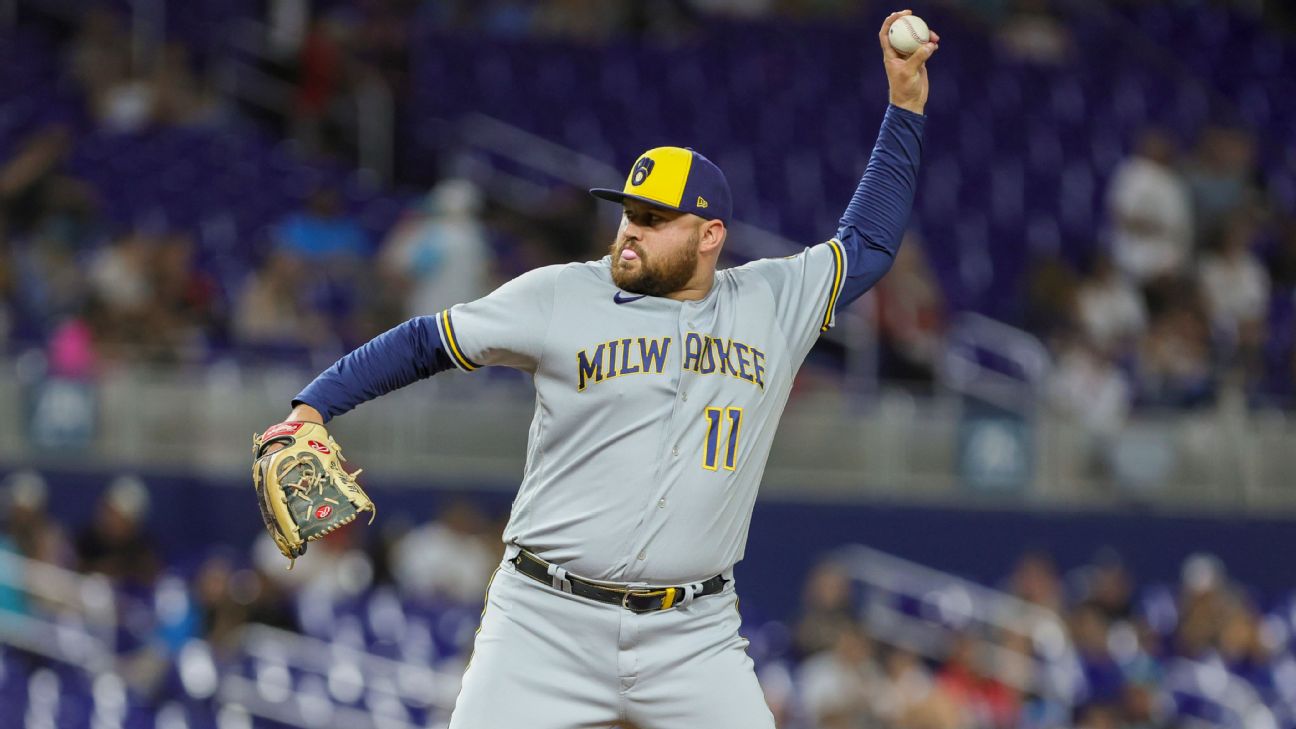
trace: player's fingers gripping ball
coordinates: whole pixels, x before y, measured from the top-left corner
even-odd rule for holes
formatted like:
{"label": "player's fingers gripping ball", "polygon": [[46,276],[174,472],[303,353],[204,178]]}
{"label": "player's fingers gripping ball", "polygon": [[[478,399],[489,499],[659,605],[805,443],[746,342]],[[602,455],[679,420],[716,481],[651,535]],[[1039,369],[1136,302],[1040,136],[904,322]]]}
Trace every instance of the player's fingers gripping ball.
{"label": "player's fingers gripping ball", "polygon": [[349,474],[342,466],[343,458],[339,447],[323,426],[315,423],[289,421],[273,426],[253,438],[253,482],[264,523],[275,544],[289,561],[290,570],[296,558],[304,554],[308,542],[321,538],[352,521],[362,512],[371,512],[370,523],[376,514],[375,506],[356,481],[361,470]]}
{"label": "player's fingers gripping ball", "polygon": [[922,45],[930,41],[930,31],[925,21],[915,15],[907,15],[894,20],[888,31],[888,39],[891,46],[902,56],[907,56],[913,53]]}

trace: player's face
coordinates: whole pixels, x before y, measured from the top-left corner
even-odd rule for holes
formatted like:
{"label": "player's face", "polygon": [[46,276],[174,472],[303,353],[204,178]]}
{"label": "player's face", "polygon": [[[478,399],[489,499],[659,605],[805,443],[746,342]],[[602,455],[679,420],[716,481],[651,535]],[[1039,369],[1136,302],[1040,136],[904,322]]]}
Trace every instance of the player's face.
{"label": "player's face", "polygon": [[623,291],[654,296],[663,296],[684,289],[694,275],[699,261],[700,225],[697,219],[679,212],[655,207],[636,201],[627,200],[617,237],[610,247],[613,282]]}

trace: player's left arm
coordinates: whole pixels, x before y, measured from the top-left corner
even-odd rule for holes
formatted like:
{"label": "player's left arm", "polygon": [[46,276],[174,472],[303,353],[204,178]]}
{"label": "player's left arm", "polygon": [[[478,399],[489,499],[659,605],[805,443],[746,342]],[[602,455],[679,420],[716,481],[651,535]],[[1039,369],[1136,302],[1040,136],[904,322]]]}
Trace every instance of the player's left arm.
{"label": "player's left arm", "polygon": [[908,57],[901,57],[888,42],[889,27],[900,18],[911,13],[907,10],[891,14],[883,23],[879,36],[889,88],[889,104],[874,148],[863,176],[839,223],[836,241],[840,244],[845,261],[844,276],[833,305],[839,309],[853,301],[874,285],[891,267],[905,230],[913,202],[922,150],[922,135],[926,118],[923,114],[929,90],[926,62],[938,48],[939,36],[933,31],[929,40]]}

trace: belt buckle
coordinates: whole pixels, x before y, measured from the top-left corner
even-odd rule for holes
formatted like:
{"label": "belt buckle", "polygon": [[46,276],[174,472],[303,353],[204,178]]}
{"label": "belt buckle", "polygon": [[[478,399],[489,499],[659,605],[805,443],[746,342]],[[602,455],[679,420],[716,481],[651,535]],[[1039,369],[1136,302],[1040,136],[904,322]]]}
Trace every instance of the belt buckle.
{"label": "belt buckle", "polygon": [[629,602],[632,597],[651,597],[664,596],[668,593],[668,589],[644,590],[627,589],[623,594],[621,604],[623,608],[635,613],[640,614],[668,609],[668,606],[641,610],[631,606]]}

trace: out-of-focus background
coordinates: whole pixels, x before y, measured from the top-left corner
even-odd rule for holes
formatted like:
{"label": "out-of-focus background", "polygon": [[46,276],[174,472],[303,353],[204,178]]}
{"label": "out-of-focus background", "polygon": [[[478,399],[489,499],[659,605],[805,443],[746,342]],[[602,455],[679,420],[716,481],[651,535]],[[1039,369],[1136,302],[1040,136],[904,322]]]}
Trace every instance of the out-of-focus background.
{"label": "out-of-focus background", "polygon": [[[446,373],[340,418],[333,428],[380,506],[378,520],[314,545],[292,572],[264,538],[248,477],[250,435],[285,416],[291,395],[340,355],[401,320],[469,299],[536,265],[599,257],[612,237],[618,210],[589,200],[585,187],[618,184],[640,150],[665,143],[697,147],[725,169],[736,193],[727,263],[790,253],[831,236],[869,154],[887,98],[875,30],[892,6],[858,0],[112,0],[3,0],[0,20],[0,727],[126,729],[445,726],[522,463],[533,394],[516,372]],[[906,242],[888,278],[838,317],[803,369],[776,442],[738,577],[749,649],[780,727],[791,729],[1296,727],[1296,39],[1290,2],[966,0],[914,5],[944,39],[934,62],[921,183]]]}

